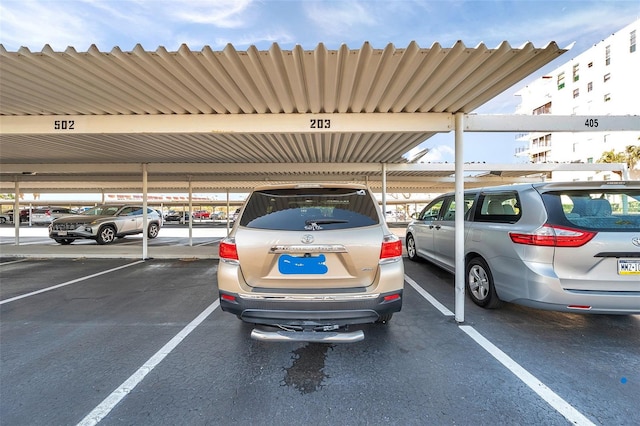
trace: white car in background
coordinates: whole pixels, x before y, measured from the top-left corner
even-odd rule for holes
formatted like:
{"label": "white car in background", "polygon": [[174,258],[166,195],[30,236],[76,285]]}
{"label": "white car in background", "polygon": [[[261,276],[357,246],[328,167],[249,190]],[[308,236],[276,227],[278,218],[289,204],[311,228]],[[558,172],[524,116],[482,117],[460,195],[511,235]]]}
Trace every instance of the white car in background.
{"label": "white car in background", "polygon": [[[114,205],[99,205],[86,211],[80,215],[67,216],[54,220],[49,227],[49,236],[57,242],[64,245],[70,244],[77,239],[91,239],[96,240],[98,244],[110,244],[117,238],[143,233],[143,207],[139,205]],[[150,239],[156,238],[162,226],[162,218],[156,210],[147,207],[147,234]]]}

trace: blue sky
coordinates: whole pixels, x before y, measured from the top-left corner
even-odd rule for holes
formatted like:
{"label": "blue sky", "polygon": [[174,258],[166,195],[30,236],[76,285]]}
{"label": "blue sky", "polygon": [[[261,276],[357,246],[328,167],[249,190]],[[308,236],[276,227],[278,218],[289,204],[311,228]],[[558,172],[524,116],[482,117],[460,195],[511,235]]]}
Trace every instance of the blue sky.
{"label": "blue sky", "polygon": [[[344,44],[353,49],[360,48],[366,40],[375,48],[384,48],[389,42],[402,49],[413,40],[426,49],[436,42],[449,48],[459,39],[471,48],[483,42],[488,48],[495,48],[504,40],[516,47],[530,41],[537,47],[542,47],[552,40],[565,47],[575,42],[573,49],[539,72],[517,84],[475,112],[489,114],[514,112],[518,100],[513,94],[534,78],[570,59],[640,17],[640,1],[469,1],[371,0],[367,1],[335,0],[331,1],[213,0],[0,0],[0,42],[8,51],[15,51],[24,46],[35,52],[40,51],[46,43],[58,52],[72,45],[77,51],[85,51],[94,43],[101,51],[108,51],[117,46],[123,50],[131,50],[139,43],[147,50],[155,50],[160,46],[173,51],[185,42],[191,50],[200,50],[205,44],[218,51],[230,42],[238,50],[245,50],[251,45],[265,50],[275,41],[285,50],[299,44],[305,49],[314,49],[320,41],[333,50]],[[465,138],[465,161],[477,161],[509,163],[522,161],[513,156],[517,143],[513,134],[468,134]],[[435,136],[422,145],[432,150],[424,160],[453,162],[453,134]]]}

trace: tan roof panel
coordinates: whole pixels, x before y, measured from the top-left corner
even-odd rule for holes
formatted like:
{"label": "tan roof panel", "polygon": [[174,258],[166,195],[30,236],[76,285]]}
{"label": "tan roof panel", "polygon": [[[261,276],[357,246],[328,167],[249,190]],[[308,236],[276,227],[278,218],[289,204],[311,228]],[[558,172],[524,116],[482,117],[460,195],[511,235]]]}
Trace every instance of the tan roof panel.
{"label": "tan roof panel", "polygon": [[[358,50],[344,46],[331,51],[321,44],[311,51],[298,46],[291,50],[283,50],[276,44],[262,51],[252,47],[245,51],[237,51],[231,44],[217,52],[208,47],[194,52],[184,45],[172,53],[161,47],[149,52],[139,45],[128,53],[117,48],[105,53],[94,46],[85,52],[78,52],[72,47],[58,53],[46,45],[40,53],[24,48],[11,53],[0,44],[0,115],[5,120],[45,116],[135,116],[244,114],[251,115],[318,113],[365,114],[468,113],[565,52],[554,43],[538,49],[529,43],[515,49],[505,41],[493,50],[482,44],[472,49],[459,42],[446,49],[436,43],[425,49],[412,42],[405,48],[396,48],[392,43],[379,50],[365,42]],[[66,164],[131,163],[281,163],[285,164],[334,163],[399,164],[408,161],[402,156],[432,136],[434,132],[370,132],[272,133],[195,133],[183,134],[141,133],[113,134],[107,126],[102,133],[3,133],[0,127],[0,164],[59,164],[62,172]],[[239,181],[251,179],[250,170],[242,170],[243,174],[236,175]],[[91,173],[86,172],[77,179],[90,180]]]}

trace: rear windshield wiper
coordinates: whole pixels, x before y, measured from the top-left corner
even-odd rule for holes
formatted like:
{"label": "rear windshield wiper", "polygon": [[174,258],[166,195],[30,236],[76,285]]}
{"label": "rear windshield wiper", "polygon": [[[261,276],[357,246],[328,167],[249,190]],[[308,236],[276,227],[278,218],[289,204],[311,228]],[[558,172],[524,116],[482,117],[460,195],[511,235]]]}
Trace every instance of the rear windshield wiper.
{"label": "rear windshield wiper", "polygon": [[324,219],[308,219],[305,221],[305,225],[309,225],[316,224],[316,225],[321,224],[328,224],[343,223],[347,223],[350,221],[339,219],[326,218]]}

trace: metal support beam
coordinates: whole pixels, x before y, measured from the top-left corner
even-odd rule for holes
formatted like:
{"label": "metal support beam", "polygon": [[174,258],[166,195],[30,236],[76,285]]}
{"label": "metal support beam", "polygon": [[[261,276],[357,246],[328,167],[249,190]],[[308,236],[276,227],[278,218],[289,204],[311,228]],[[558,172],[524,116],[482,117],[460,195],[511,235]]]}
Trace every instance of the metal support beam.
{"label": "metal support beam", "polygon": [[188,226],[189,230],[188,234],[189,236],[189,247],[193,246],[193,188],[191,178],[189,175],[188,196],[188,212],[189,222]]}
{"label": "metal support beam", "polygon": [[465,282],[464,235],[464,177],[465,165],[463,161],[464,132],[463,128],[464,124],[464,115],[458,112],[455,116],[455,202],[455,232],[454,236],[455,242],[455,321],[459,323],[464,323]]}
{"label": "metal support beam", "polygon": [[618,131],[640,131],[640,115],[615,116],[611,115],[605,116],[553,115],[549,114],[541,115],[465,115],[465,131],[470,132],[585,132]]}
{"label": "metal support beam", "polygon": [[142,187],[143,195],[142,193],[143,205],[143,232],[142,255],[142,259],[148,259],[148,213],[147,209],[148,203],[148,192],[147,169],[147,165],[142,163]]}
{"label": "metal support beam", "polygon": [[342,113],[330,114],[226,114],[122,115],[0,116],[1,134],[101,134],[105,133],[120,134],[172,134],[223,133],[272,133],[276,134],[289,133],[409,133],[436,132],[450,132],[453,128],[452,114],[446,113],[370,113],[364,114]]}
{"label": "metal support beam", "polygon": [[386,220],[386,196],[387,192],[386,179],[387,165],[386,163],[382,163],[382,200],[383,220],[387,221]]}
{"label": "metal support beam", "polygon": [[20,215],[19,197],[20,195],[20,182],[16,178],[14,188],[14,202],[13,211],[14,233],[14,245],[19,246],[19,237]]}

